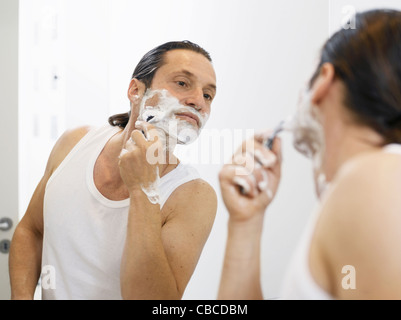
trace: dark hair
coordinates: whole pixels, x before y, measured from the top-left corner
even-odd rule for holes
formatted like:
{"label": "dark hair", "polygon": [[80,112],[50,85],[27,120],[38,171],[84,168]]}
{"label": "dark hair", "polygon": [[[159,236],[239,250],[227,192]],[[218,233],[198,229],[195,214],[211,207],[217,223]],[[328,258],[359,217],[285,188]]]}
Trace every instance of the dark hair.
{"label": "dark hair", "polygon": [[[182,41],[168,42],[157,47],[148,52],[140,61],[136,67],[131,79],[137,79],[145,84],[146,88],[150,88],[155,74],[159,68],[163,66],[165,62],[164,59],[166,53],[173,50],[182,49],[189,50],[201,54],[205,57],[211,62],[212,62],[211,56],[207,51],[198,45],[192,42],[185,40],[187,41]],[[124,128],[127,124],[129,120],[130,116],[130,112],[127,113],[119,114],[109,117],[109,124],[113,126],[118,126]]]}
{"label": "dark hair", "polygon": [[327,41],[322,50],[320,64],[310,83],[311,87],[319,74],[321,68],[324,63],[330,63],[334,66],[336,77],[343,81],[346,89],[344,103],[358,123],[366,125],[374,129],[384,137],[386,143],[401,143],[401,12],[394,10],[373,10],[357,14],[355,18],[356,29],[342,29],[336,33]]}

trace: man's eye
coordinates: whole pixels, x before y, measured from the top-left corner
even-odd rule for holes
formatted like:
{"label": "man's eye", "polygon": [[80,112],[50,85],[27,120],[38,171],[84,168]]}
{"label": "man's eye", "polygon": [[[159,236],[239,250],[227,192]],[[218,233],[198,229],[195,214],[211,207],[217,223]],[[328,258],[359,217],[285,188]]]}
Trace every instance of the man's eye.
{"label": "man's eye", "polygon": [[208,94],[204,94],[204,98],[209,101],[212,101],[213,99],[213,97],[212,96]]}
{"label": "man's eye", "polygon": [[178,81],[177,84],[182,87],[185,87],[187,85],[186,82],[182,81]]}

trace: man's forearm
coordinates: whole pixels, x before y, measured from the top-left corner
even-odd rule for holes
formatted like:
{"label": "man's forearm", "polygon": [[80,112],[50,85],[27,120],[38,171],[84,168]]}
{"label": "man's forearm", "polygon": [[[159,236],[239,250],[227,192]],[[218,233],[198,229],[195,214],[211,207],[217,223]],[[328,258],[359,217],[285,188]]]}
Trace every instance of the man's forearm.
{"label": "man's forearm", "polygon": [[147,198],[142,192],[138,192],[131,196],[131,203],[128,221],[126,242],[122,259],[121,272],[121,281],[122,297],[125,299],[138,299],[143,300],[154,299],[169,300],[180,299],[181,295],[177,287],[177,283],[168,261],[163,245],[160,207],[157,205],[152,205]]}
{"label": "man's forearm", "polygon": [[29,300],[34,298],[34,294],[40,275],[42,248],[42,236],[34,233],[29,230],[19,227],[16,228],[11,244],[9,260],[9,267],[12,299],[17,300]]}
{"label": "man's forearm", "polygon": [[230,221],[228,229],[228,236],[222,273],[218,297],[221,300],[254,300],[263,299],[263,296],[260,283],[260,245],[263,222],[263,218],[259,221],[249,222],[240,222],[238,223]]}

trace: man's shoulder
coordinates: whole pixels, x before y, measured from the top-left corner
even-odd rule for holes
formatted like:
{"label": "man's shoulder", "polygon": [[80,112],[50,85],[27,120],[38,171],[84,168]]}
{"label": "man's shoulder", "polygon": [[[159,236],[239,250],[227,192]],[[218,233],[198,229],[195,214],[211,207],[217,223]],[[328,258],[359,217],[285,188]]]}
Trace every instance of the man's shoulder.
{"label": "man's shoulder", "polygon": [[203,212],[201,216],[205,217],[205,214],[209,215],[213,219],[217,210],[217,196],[213,187],[206,181],[200,178],[198,178],[185,183],[179,186],[171,195],[167,201],[164,210],[170,211],[183,212],[186,217],[191,213],[197,216],[199,212]]}
{"label": "man's shoulder", "polygon": [[390,195],[393,190],[398,190],[401,186],[401,167],[400,156],[379,151],[361,155],[349,161],[340,170],[332,184],[332,191],[330,194],[331,201],[327,201],[333,204],[353,205],[359,208],[367,209],[371,208],[372,204],[378,204],[383,205],[384,201],[378,201],[378,199],[385,198]]}
{"label": "man's shoulder", "polygon": [[322,205],[321,212],[321,226],[325,226],[324,233],[336,246],[341,243],[346,247],[345,243],[349,244],[348,249],[352,248],[351,243],[367,243],[373,239],[381,238],[385,233],[399,230],[401,223],[401,217],[399,213],[401,209],[401,201],[398,195],[398,191],[401,187],[401,163],[399,157],[381,152],[361,156],[348,163],[333,183]]}
{"label": "man's shoulder", "polygon": [[53,172],[61,163],[65,158],[78,143],[93,127],[87,126],[82,126],[76,128],[65,131],[57,141],[53,148],[53,149],[50,155],[47,170]]}
{"label": "man's shoulder", "polygon": [[365,205],[370,206],[370,202],[377,202],[377,197],[386,197],[389,191],[401,188],[401,168],[400,155],[398,155],[382,152],[374,152],[359,156],[347,163],[340,171],[333,184],[336,186],[337,192],[333,193],[333,196],[349,198],[353,195],[355,200],[361,205]]}
{"label": "man's shoulder", "polygon": [[200,178],[199,178],[188,182],[189,183],[184,184],[183,187],[186,188],[187,191],[199,193],[206,193],[210,194],[211,193],[215,194],[215,191],[213,187],[206,181]]}
{"label": "man's shoulder", "polygon": [[65,131],[61,137],[60,136],[59,142],[63,144],[63,145],[67,147],[72,145],[75,146],[90,130],[94,127],[88,126],[82,126],[75,128]]}
{"label": "man's shoulder", "polygon": [[187,182],[178,187],[176,191],[173,195],[174,195],[181,200],[188,199],[191,201],[197,201],[205,197],[209,198],[211,197],[216,198],[216,193],[213,187],[206,181],[200,178],[198,178]]}

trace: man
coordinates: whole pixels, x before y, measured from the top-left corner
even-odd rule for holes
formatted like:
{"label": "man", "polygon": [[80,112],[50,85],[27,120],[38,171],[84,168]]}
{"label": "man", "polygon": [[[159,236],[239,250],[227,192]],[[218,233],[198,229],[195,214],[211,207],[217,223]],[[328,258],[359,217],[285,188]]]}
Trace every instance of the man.
{"label": "man", "polygon": [[[189,41],[165,43],[146,54],[136,68],[127,94],[132,107],[130,113],[111,117],[107,127],[98,129],[81,128],[66,132],[56,144],[49,158],[45,173],[32,198],[26,213],[16,229],[12,242],[10,254],[10,275],[13,299],[32,299],[40,275],[43,269],[52,274],[42,280],[42,297],[48,299],[181,299],[211,230],[217,207],[216,193],[206,182],[200,179],[194,168],[182,164],[171,155],[173,148],[169,145],[167,161],[153,163],[150,150],[165,150],[161,131],[157,130],[158,122],[146,123],[139,115],[148,107],[146,99],[151,91],[168,93],[171,99],[176,99],[185,110],[172,115],[171,121],[184,122],[191,125],[194,131],[200,131],[200,118],[207,118],[216,92],[216,77],[208,52]],[[156,202],[147,192],[156,183]]]}

